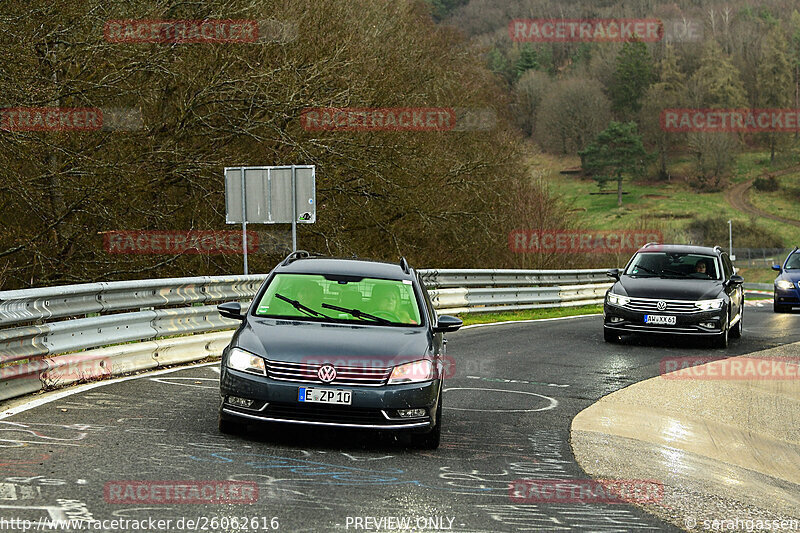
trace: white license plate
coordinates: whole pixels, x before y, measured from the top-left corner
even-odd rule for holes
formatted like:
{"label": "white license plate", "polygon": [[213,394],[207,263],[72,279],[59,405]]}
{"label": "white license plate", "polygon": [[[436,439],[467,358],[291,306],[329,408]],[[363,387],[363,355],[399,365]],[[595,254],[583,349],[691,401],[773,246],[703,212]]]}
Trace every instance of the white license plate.
{"label": "white license plate", "polygon": [[298,401],[308,403],[323,403],[330,404],[351,405],[352,391],[301,387],[298,392]]}
{"label": "white license plate", "polygon": [[676,316],[654,315],[644,315],[644,322],[647,324],[655,324],[676,325]]}

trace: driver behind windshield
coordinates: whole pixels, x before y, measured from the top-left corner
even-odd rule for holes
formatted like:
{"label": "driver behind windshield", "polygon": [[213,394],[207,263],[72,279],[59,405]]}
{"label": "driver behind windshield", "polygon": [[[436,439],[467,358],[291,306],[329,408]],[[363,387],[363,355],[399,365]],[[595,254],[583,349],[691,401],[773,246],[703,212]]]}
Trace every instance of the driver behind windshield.
{"label": "driver behind windshield", "polygon": [[707,274],[707,267],[705,261],[701,259],[702,260],[698,260],[695,266],[695,272],[698,273]]}
{"label": "driver behind windshield", "polygon": [[[401,300],[400,291],[397,286],[389,285],[377,285],[373,288],[371,298],[374,303],[377,315],[384,317],[390,320],[405,323],[416,323],[416,320],[411,317],[407,310],[402,308],[400,304]],[[380,314],[382,312],[387,314]]]}
{"label": "driver behind windshield", "polygon": [[321,286],[317,283],[313,281],[302,282],[297,293],[297,300],[304,305],[316,310],[320,310],[324,292]]}

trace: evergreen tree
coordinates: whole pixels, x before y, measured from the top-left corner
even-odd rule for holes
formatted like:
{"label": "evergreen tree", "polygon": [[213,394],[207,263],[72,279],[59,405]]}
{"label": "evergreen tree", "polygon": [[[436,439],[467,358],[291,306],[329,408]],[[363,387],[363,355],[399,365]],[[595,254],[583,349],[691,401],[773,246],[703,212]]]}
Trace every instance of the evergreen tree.
{"label": "evergreen tree", "polygon": [[630,113],[638,113],[641,108],[641,99],[647,89],[654,81],[653,62],[645,44],[639,41],[624,42],[616,61],[616,68],[610,89],[610,95],[612,103],[612,108],[615,112],[623,114]]}
{"label": "evergreen tree", "polygon": [[645,150],[635,122],[623,123],[612,121],[606,129],[598,134],[593,142],[588,145],[585,150],[579,152],[583,162],[583,169],[591,173],[600,186],[610,180],[617,180],[617,196],[618,206],[622,207],[622,181],[626,175],[634,175],[640,173],[644,163],[648,156]]}
{"label": "evergreen tree", "polygon": [[742,108],[747,106],[746,96],[739,71],[733,64],[729,56],[725,55],[720,46],[715,40],[711,39],[706,44],[700,66],[694,75],[693,79],[700,91],[700,103],[702,107],[713,108]]}
{"label": "evergreen tree", "polygon": [[[794,75],[794,104],[795,108],[800,108],[800,13],[795,9],[791,15],[789,24],[791,36],[791,58]],[[795,133],[795,139],[799,138],[797,130]]]}
{"label": "evergreen tree", "polygon": [[667,45],[664,57],[660,65],[660,80],[649,88],[643,100],[641,119],[644,137],[655,146],[659,161],[659,178],[664,179],[669,179],[669,174],[667,170],[667,160],[668,152],[683,134],[664,131],[660,123],[660,116],[664,109],[684,107],[687,98],[686,77],[678,67],[677,58],[672,45]]}
{"label": "evergreen tree", "polygon": [[538,56],[537,52],[530,43],[524,43],[520,50],[520,55],[515,66],[515,75],[517,79],[528,70],[534,69],[538,70],[540,67],[538,60]]}
{"label": "evergreen tree", "polygon": [[[770,32],[763,46],[763,58],[759,68],[758,75],[760,91],[759,105],[764,108],[785,108],[791,106],[792,68],[787,49],[787,43],[779,29],[775,28]],[[784,136],[776,132],[769,132],[764,134],[770,150],[770,162],[774,161],[776,148],[779,142]]]}

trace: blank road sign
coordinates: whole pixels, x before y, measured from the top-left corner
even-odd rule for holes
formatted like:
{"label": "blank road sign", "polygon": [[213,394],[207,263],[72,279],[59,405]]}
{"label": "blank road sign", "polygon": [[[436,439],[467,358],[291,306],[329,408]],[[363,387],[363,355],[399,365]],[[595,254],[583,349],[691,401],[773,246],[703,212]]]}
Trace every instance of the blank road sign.
{"label": "blank road sign", "polygon": [[225,169],[226,207],[226,222],[230,224],[244,222],[242,214],[242,168],[244,169],[247,223],[273,224],[278,223],[292,223],[293,215],[297,223],[314,223],[316,219],[315,180],[315,166],[295,166],[296,204],[292,210],[292,166],[269,167],[229,167]]}

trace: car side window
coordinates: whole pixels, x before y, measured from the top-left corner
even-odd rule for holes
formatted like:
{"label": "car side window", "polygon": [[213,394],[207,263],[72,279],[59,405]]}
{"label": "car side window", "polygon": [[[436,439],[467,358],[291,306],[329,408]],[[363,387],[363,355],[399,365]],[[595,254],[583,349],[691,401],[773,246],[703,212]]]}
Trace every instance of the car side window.
{"label": "car side window", "polygon": [[731,262],[727,254],[722,254],[721,257],[723,266],[723,270],[725,279],[729,279],[733,274],[733,267]]}
{"label": "car side window", "polygon": [[427,289],[424,283],[419,275],[416,276],[423,294],[425,305],[428,315],[431,326],[435,326],[437,322],[437,316],[434,307],[432,303]]}

